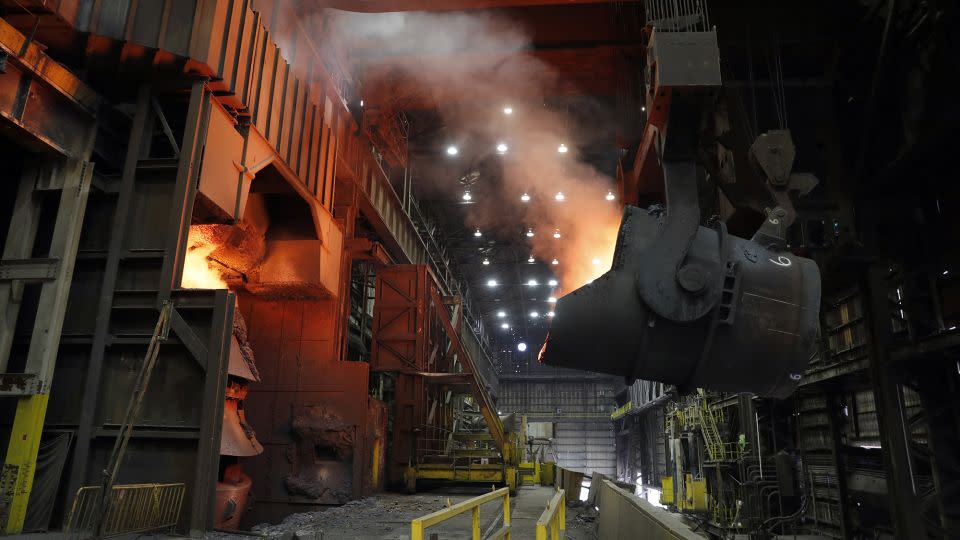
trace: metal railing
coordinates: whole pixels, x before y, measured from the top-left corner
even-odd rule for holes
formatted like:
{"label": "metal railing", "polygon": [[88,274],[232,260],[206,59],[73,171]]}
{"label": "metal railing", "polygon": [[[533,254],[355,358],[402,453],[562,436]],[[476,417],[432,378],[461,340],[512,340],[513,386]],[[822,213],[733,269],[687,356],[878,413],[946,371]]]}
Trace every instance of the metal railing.
{"label": "metal railing", "polygon": [[107,515],[103,518],[100,532],[96,530],[99,516],[101,486],[84,486],[78,490],[63,530],[68,538],[83,539],[97,537],[109,537],[172,528],[178,523],[186,486],[182,482],[172,484],[137,484],[113,486],[110,495],[111,499]]}
{"label": "metal railing", "polygon": [[559,488],[556,493],[551,499],[538,520],[536,526],[536,540],[558,540],[565,537],[565,508],[566,504],[565,495],[565,490]]}
{"label": "metal railing", "polygon": [[455,504],[446,508],[411,521],[411,540],[424,540],[426,528],[443,522],[468,511],[472,511],[472,540],[481,540],[480,515],[480,505],[502,498],[503,506],[503,526],[487,538],[494,539],[502,538],[510,540],[511,536],[510,527],[510,503],[509,488],[505,487],[486,494]]}
{"label": "metal railing", "polygon": [[646,0],[645,7],[647,24],[651,24],[661,31],[683,31],[706,32],[710,30],[710,23],[706,0]]}

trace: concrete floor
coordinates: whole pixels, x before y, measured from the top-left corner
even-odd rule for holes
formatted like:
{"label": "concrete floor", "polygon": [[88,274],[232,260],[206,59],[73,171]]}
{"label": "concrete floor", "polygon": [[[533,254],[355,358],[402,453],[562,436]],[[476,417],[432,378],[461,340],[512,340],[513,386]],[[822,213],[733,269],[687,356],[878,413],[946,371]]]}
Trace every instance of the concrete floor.
{"label": "concrete floor", "polygon": [[[282,524],[257,526],[251,533],[259,537],[289,537],[294,534],[300,538],[312,540],[343,540],[352,539],[387,540],[409,539],[410,535],[410,520],[446,507],[447,499],[454,504],[486,492],[490,488],[472,487],[452,487],[408,495],[386,493],[352,502],[340,507],[288,516]],[[554,492],[553,487],[523,486],[515,497],[511,497],[511,537],[516,540],[535,539],[535,524]],[[471,513],[465,513],[427,530],[427,538],[434,534],[441,540],[470,539]],[[581,518],[577,508],[567,508],[567,538],[577,540],[595,538],[592,520]],[[501,528],[502,503],[498,501],[481,506],[481,528],[487,533]],[[218,533],[206,536],[211,540],[249,540],[251,536],[238,534],[232,535]]]}

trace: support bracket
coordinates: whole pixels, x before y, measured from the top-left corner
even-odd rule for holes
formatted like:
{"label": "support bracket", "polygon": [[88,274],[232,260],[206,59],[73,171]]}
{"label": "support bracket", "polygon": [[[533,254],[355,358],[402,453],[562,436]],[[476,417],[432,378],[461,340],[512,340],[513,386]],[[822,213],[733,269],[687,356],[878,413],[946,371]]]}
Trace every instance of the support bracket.
{"label": "support bracket", "polygon": [[39,282],[52,281],[56,279],[60,267],[60,263],[59,259],[53,258],[45,258],[41,259],[16,259],[0,260],[0,281],[14,281]]}

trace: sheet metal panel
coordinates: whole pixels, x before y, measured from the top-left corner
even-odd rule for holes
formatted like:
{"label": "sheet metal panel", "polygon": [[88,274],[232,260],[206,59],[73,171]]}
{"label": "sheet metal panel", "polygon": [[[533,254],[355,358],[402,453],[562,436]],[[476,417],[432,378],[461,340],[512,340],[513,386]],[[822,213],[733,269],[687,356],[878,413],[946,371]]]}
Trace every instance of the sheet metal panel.
{"label": "sheet metal panel", "polygon": [[391,371],[411,373],[427,371],[425,363],[427,356],[426,350],[428,337],[425,333],[428,277],[424,266],[401,265],[381,269],[377,274],[375,310],[372,330],[374,338],[371,355],[371,370],[376,371]]}
{"label": "sheet metal panel", "polygon": [[278,84],[282,86],[282,81],[277,81],[278,71],[279,51],[269,38],[269,34],[263,34],[264,44],[262,69],[260,76],[256,108],[253,115],[253,123],[266,139],[271,140],[269,127],[275,93]]}
{"label": "sheet metal panel", "polygon": [[[336,301],[271,300],[243,294],[240,299],[240,307],[247,323],[251,345],[256,353],[262,382],[251,386],[246,402],[247,418],[265,449],[264,454],[245,460],[245,466],[252,478],[257,504],[245,519],[249,523],[278,519],[289,513],[291,504],[336,504],[365,493],[364,479],[371,466],[372,433],[384,433],[368,426],[368,364],[358,362],[342,362],[337,359],[335,343]],[[336,430],[343,447],[333,448],[323,430]]]}
{"label": "sheet metal panel", "polygon": [[289,81],[289,67],[282,59],[282,51],[277,47],[277,62],[271,98],[272,99],[269,113],[266,136],[273,146],[279,151],[280,147],[280,128],[283,116],[288,105],[288,103],[285,98]]}
{"label": "sheet metal panel", "polygon": [[244,14],[243,23],[243,32],[240,45],[240,53],[236,61],[237,68],[233,91],[239,96],[240,107],[246,110],[247,114],[252,114],[254,104],[259,101],[260,83],[265,55],[264,51],[266,44],[265,32],[260,22],[259,14],[249,11]]}
{"label": "sheet metal panel", "polygon": [[277,148],[281,158],[285,160],[288,164],[291,164],[290,156],[291,138],[295,136],[294,129],[294,116],[298,106],[298,94],[299,80],[292,76],[288,66],[287,75],[288,75],[285,88],[282,107],[282,113],[279,117],[278,134],[278,144]]}

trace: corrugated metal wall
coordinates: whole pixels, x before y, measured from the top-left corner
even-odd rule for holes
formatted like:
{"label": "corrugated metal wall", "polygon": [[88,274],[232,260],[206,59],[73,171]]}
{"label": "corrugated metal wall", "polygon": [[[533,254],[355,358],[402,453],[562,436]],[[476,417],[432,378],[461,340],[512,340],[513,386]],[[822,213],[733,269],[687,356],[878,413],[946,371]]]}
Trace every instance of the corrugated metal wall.
{"label": "corrugated metal wall", "polygon": [[587,421],[585,422],[557,422],[554,427],[554,440],[553,445],[558,464],[564,468],[589,473],[598,472],[611,477],[616,477],[616,466],[615,439],[612,421]]}
{"label": "corrugated metal wall", "polygon": [[564,468],[587,473],[598,472],[611,476],[616,475],[616,451],[615,436],[610,414],[615,408],[614,395],[621,383],[618,379],[596,378],[574,381],[562,379],[539,380],[531,378],[501,379],[498,407],[502,413],[515,413],[527,416],[530,422],[549,422],[553,424],[553,444],[546,452],[547,459],[555,458],[558,464]]}

